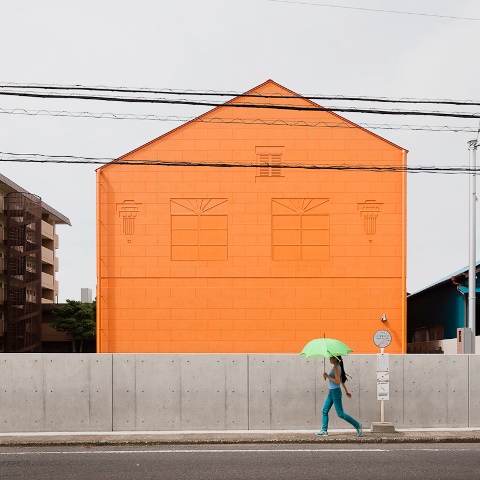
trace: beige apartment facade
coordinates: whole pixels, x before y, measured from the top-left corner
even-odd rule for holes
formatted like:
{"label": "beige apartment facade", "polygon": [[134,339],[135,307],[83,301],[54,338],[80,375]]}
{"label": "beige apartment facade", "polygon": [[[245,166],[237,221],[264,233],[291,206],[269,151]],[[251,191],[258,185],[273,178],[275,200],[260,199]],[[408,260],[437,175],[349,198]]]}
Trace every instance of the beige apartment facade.
{"label": "beige apartment facade", "polygon": [[59,246],[59,238],[55,227],[60,224],[71,225],[70,220],[62,214],[6,177],[0,174],[0,328],[0,352],[38,352],[42,350],[42,305],[57,303],[59,285],[56,277],[59,267],[56,252]]}

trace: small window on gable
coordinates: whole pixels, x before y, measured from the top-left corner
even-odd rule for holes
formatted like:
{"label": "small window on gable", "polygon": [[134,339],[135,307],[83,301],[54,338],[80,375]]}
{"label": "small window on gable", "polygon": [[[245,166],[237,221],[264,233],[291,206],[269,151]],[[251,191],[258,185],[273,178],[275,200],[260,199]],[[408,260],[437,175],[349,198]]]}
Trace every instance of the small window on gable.
{"label": "small window on gable", "polygon": [[284,177],[281,166],[282,158],[284,147],[256,147],[257,162],[260,165],[258,169],[257,177]]}

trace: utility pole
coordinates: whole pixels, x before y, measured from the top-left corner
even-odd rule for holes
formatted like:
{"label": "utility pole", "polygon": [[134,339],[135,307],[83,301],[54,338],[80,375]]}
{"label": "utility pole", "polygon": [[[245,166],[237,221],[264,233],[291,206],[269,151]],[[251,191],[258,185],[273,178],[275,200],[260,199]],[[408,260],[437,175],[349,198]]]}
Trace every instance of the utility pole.
{"label": "utility pole", "polygon": [[468,326],[471,331],[472,339],[472,344],[470,353],[475,353],[476,319],[476,199],[476,158],[477,140],[472,140],[468,142],[469,146],[469,156],[470,184],[469,193],[470,198],[469,209],[469,262],[468,297]]}

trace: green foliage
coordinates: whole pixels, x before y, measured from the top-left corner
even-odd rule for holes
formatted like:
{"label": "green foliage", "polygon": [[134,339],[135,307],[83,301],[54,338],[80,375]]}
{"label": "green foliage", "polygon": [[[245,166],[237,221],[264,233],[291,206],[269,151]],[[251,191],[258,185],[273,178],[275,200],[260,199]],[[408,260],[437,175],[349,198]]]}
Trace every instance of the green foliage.
{"label": "green foliage", "polygon": [[83,339],[90,339],[95,337],[96,317],[96,306],[95,302],[91,303],[83,303],[79,301],[67,300],[66,305],[59,306],[55,306],[51,309],[55,321],[51,325],[56,331],[68,333],[72,335],[73,352],[76,352],[75,344],[75,340],[81,340],[80,351],[82,351]]}

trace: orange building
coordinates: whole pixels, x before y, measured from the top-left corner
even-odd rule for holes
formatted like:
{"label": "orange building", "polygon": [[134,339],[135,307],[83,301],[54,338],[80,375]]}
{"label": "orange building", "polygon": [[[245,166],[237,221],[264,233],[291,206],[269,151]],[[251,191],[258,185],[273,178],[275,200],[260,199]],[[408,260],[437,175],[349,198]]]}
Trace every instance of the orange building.
{"label": "orange building", "polygon": [[[372,337],[377,330],[388,329],[393,337],[388,353],[406,352],[406,175],[401,169],[379,172],[378,166],[405,167],[407,151],[269,80],[256,88],[183,125],[97,170],[97,297],[97,352],[170,353],[298,353],[310,339],[326,336],[343,340],[357,353],[378,353]],[[268,108],[267,103],[288,108]]]}

